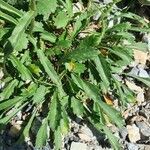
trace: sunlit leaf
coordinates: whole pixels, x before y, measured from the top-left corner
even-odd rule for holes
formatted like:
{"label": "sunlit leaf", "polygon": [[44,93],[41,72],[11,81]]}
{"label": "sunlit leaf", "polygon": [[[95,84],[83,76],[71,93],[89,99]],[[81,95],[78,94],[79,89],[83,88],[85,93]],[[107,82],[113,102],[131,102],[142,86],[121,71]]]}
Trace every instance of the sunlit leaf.
{"label": "sunlit leaf", "polygon": [[94,60],[96,67],[97,71],[99,72],[99,76],[100,76],[103,83],[104,83],[105,88],[106,92],[111,82],[110,81],[111,75],[110,68],[106,60],[100,55],[100,57],[96,57]]}
{"label": "sunlit leaf", "polygon": [[16,47],[18,43],[18,42],[22,35],[25,31],[30,23],[34,16],[35,12],[31,11],[30,11],[26,13],[19,19],[19,21],[17,25],[14,29],[10,37],[9,38],[7,43],[5,47],[5,53],[7,54],[13,51]]}
{"label": "sunlit leaf", "polygon": [[62,138],[61,129],[59,126],[55,131],[54,136],[55,150],[60,150],[62,145]]}
{"label": "sunlit leaf", "polygon": [[0,95],[2,98],[3,99],[7,99],[13,94],[14,90],[17,86],[19,82],[17,79],[13,80],[8,84],[6,88],[5,87],[3,91]]}
{"label": "sunlit leaf", "polygon": [[17,24],[19,22],[17,20],[10,16],[0,11],[0,17],[14,24]]}
{"label": "sunlit leaf", "polygon": [[56,16],[57,17],[53,19],[55,23],[53,24],[58,28],[62,28],[66,27],[67,23],[68,23],[69,19],[66,12],[60,11],[62,12],[58,12],[60,13]]}
{"label": "sunlit leaf", "polygon": [[11,61],[14,67],[16,67],[16,68],[21,74],[22,79],[25,80],[32,80],[31,74],[29,70],[19,61],[21,60],[18,60],[18,58],[12,54],[8,57],[10,57],[10,61]]}
{"label": "sunlit leaf", "polygon": [[59,109],[60,111],[60,104],[58,98],[57,92],[56,91],[53,95],[53,97],[52,97],[49,109],[49,116],[48,120],[49,118],[49,123],[52,130],[55,130],[58,126],[60,118]]}
{"label": "sunlit leaf", "polygon": [[33,103],[39,104],[39,103],[43,101],[47,92],[47,88],[43,85],[40,85],[38,89],[36,91],[34,96],[33,97]]}
{"label": "sunlit leaf", "polygon": [[0,102],[0,110],[6,109],[7,108],[12,107],[18,102],[22,100],[24,98],[17,96],[19,97],[15,97],[15,98],[4,101]]}
{"label": "sunlit leaf", "polygon": [[0,0],[0,8],[5,11],[11,14],[14,14],[20,17],[24,14],[23,13],[14,7],[10,5],[2,0]]}
{"label": "sunlit leaf", "polygon": [[40,128],[38,131],[36,138],[35,146],[38,148],[42,148],[46,143],[47,137],[47,126],[48,124],[47,119],[44,119]]}
{"label": "sunlit leaf", "polygon": [[73,110],[74,114],[76,114],[76,116],[82,116],[84,112],[84,108],[83,105],[80,100],[74,97],[72,97],[71,102],[71,106]]}
{"label": "sunlit leaf", "polygon": [[63,108],[62,110],[62,114],[61,112],[62,119],[61,117],[60,124],[61,132],[63,135],[67,135],[67,134],[69,130],[69,121],[68,116],[65,110]]}
{"label": "sunlit leaf", "polygon": [[96,49],[95,51],[95,48],[90,47],[86,48],[88,47],[84,47],[82,48],[78,48],[69,53],[67,57],[65,58],[67,59],[71,59],[77,61],[85,61],[89,59],[89,60],[97,57],[99,53]]}
{"label": "sunlit leaf", "polygon": [[52,13],[54,13],[56,9],[57,5],[57,0],[44,0],[40,1],[42,0],[37,0],[37,11],[39,14],[46,15]]}

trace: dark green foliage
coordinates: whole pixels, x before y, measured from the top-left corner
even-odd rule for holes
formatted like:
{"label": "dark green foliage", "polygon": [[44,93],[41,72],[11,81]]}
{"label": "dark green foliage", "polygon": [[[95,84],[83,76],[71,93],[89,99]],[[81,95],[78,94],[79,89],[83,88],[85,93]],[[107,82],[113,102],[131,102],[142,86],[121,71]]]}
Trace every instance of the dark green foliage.
{"label": "dark green foliage", "polygon": [[[60,149],[63,138],[69,131],[70,123],[70,118],[69,114],[82,118],[86,118],[99,130],[104,131],[115,150],[120,149],[117,139],[107,127],[106,120],[106,114],[110,122],[116,124],[119,128],[124,125],[124,121],[120,113],[114,107],[107,104],[103,99],[105,95],[114,90],[121,103],[120,109],[129,102],[135,102],[134,95],[125,85],[112,76],[116,74],[127,77],[129,76],[138,80],[150,87],[150,81],[146,78],[142,78],[128,74],[126,74],[122,71],[122,67],[129,65],[133,59],[133,48],[140,47],[144,52],[147,45],[135,41],[134,34],[130,31],[142,32],[149,31],[148,25],[144,20],[135,14],[124,12],[117,10],[112,6],[120,0],[115,1],[105,6],[100,6],[92,1],[88,2],[87,8],[83,8],[83,11],[73,12],[73,7],[74,3],[70,0],[54,0],[6,1],[0,0],[0,40],[1,38],[0,47],[0,65],[5,74],[4,79],[5,85],[0,95],[0,111],[2,115],[0,117],[0,123],[5,125],[20,111],[30,104],[32,106],[31,111],[31,115],[20,137],[19,141],[23,140],[23,136],[28,137],[32,123],[37,116],[42,114],[42,121],[35,140],[35,146],[39,148],[46,144],[47,137],[55,142],[55,149]],[[96,22],[92,18],[97,12],[102,14]],[[124,22],[125,18],[129,18],[138,22],[133,25],[132,22]],[[111,14],[111,19],[115,23],[109,28],[110,17]],[[13,113],[8,115],[7,112],[13,108]],[[120,22],[115,22],[116,18],[120,18]],[[24,4],[29,8],[23,9]],[[95,29],[90,25],[95,24]],[[144,28],[139,28],[140,24]],[[88,104],[87,100],[89,101],[91,105]],[[119,11],[119,14],[114,13]]]}

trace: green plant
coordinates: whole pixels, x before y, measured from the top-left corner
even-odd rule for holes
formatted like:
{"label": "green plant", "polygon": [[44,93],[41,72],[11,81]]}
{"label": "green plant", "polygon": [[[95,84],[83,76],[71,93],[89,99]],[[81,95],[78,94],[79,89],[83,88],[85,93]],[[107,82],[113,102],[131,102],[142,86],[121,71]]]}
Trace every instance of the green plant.
{"label": "green plant", "polygon": [[[63,137],[68,133],[70,124],[70,119],[76,116],[85,119],[95,126],[99,130],[104,132],[107,136],[114,149],[121,149],[117,140],[106,125],[107,118],[121,128],[125,124],[120,112],[105,102],[104,97],[111,92],[116,90],[116,94],[120,102],[120,110],[129,102],[135,102],[134,93],[128,89],[126,85],[116,79],[115,75],[128,77],[129,76],[141,81],[150,86],[150,79],[141,78],[124,73],[123,67],[129,65],[133,58],[133,48],[139,46],[144,47],[145,43],[136,43],[133,31],[138,32],[150,32],[149,26],[140,16],[117,9],[113,6],[121,0],[115,0],[106,6],[97,4],[93,1],[83,2],[86,7],[81,11],[73,12],[73,7],[74,3],[70,0],[37,0],[23,1],[29,7],[28,10],[16,9],[23,4],[13,1],[11,5],[2,0],[0,0],[0,12],[1,22],[0,26],[1,50],[2,57],[1,66],[5,74],[4,80],[5,86],[0,95],[0,123],[2,128],[5,125],[21,110],[30,104],[32,107],[29,120],[27,117],[27,123],[18,142],[29,135],[30,129],[35,118],[42,113],[42,123],[37,135],[35,146],[39,148],[43,146],[49,136],[46,131],[49,128],[55,144],[55,149],[60,149]],[[93,17],[97,13],[101,14],[99,19],[94,22]],[[7,112],[14,108],[14,112],[8,115]],[[109,25],[110,21],[114,22],[110,28]]]}

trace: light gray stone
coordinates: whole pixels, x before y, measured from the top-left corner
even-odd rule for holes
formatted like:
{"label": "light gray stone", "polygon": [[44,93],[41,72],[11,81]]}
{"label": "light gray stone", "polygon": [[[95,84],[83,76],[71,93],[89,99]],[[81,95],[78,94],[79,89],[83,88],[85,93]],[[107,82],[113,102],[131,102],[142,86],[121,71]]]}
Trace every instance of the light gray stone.
{"label": "light gray stone", "polygon": [[80,133],[85,134],[90,137],[93,137],[93,134],[91,130],[86,126],[82,126],[80,130],[79,131]]}
{"label": "light gray stone", "polygon": [[136,66],[132,68],[130,72],[131,75],[138,75],[139,71],[138,66],[137,68]]}
{"label": "light gray stone", "polygon": [[72,142],[70,150],[88,150],[88,148],[86,144],[84,143],[76,142]]}
{"label": "light gray stone", "polygon": [[149,78],[149,76],[147,72],[147,71],[142,68],[139,68],[139,77],[148,78]]}
{"label": "light gray stone", "polygon": [[143,69],[142,66],[135,66],[135,68],[134,66],[130,72],[131,75],[135,75],[140,77],[149,78],[149,75],[146,70]]}
{"label": "light gray stone", "polygon": [[127,146],[128,150],[138,150],[140,148],[136,145],[138,144],[128,143]]}
{"label": "light gray stone", "polygon": [[149,125],[144,122],[138,122],[136,123],[138,127],[139,128],[141,133],[142,133],[143,136],[150,137],[150,126],[147,126]]}

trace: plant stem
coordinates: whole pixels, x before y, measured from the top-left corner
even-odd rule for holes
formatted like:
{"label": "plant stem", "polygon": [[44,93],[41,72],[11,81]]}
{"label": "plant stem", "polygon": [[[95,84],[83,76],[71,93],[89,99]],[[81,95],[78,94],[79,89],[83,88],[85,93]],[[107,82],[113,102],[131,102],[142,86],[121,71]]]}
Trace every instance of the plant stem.
{"label": "plant stem", "polygon": [[[30,0],[29,6],[29,10],[32,11],[34,11],[35,13],[36,9],[36,4],[35,0]],[[33,18],[30,25],[29,29],[29,33],[32,37],[32,34],[34,26],[35,18]]]}

